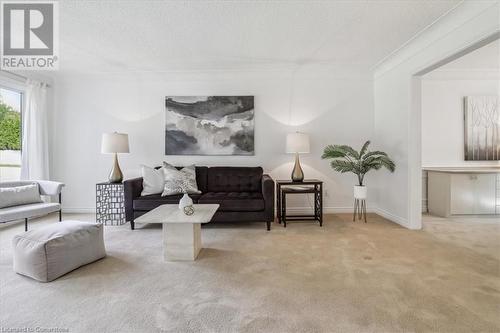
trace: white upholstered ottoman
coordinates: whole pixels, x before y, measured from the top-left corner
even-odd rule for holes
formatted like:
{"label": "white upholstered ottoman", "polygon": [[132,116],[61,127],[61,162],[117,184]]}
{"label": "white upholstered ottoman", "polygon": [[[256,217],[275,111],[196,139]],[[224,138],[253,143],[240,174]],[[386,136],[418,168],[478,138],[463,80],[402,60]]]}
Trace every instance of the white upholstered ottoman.
{"label": "white upholstered ottoman", "polygon": [[103,237],[103,226],[98,224],[89,223],[78,221],[67,220],[62,222],[58,222],[36,230],[32,230],[20,235],[15,236],[13,240],[13,267],[15,272],[32,278],[42,282],[49,282],[81,266],[92,262],[102,258],[106,255]]}

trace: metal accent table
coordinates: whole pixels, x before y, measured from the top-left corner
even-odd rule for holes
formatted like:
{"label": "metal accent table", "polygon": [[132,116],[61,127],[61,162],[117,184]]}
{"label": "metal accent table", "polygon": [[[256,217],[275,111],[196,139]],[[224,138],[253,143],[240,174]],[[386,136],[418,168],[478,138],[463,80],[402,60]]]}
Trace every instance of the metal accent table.
{"label": "metal accent table", "polygon": [[[277,212],[278,224],[283,222],[283,226],[286,227],[287,221],[310,220],[319,222],[320,226],[322,226],[323,220],[323,182],[316,179],[311,179],[300,182],[295,182],[291,180],[276,180],[277,206]],[[290,215],[286,213],[286,198],[288,194],[309,194],[314,193],[314,214],[302,215]]]}
{"label": "metal accent table", "polygon": [[124,189],[123,183],[115,183],[104,182],[96,184],[96,222],[105,225],[122,225],[126,223],[125,214]]}

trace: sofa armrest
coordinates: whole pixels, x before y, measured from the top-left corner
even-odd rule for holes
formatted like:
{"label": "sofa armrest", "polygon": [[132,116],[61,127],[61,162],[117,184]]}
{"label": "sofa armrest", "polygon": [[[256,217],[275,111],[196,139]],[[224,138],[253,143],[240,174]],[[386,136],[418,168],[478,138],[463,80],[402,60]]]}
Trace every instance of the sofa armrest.
{"label": "sofa armrest", "polygon": [[58,195],[61,193],[62,189],[65,185],[64,183],[54,181],[42,180],[37,180],[36,183],[38,183],[40,192],[41,195],[54,196]]}
{"label": "sofa armrest", "polygon": [[140,197],[141,193],[143,189],[143,178],[141,177],[139,178],[135,178],[126,180],[123,182],[124,186],[125,213],[126,217],[126,221],[134,221],[133,207],[133,203],[134,199]]}
{"label": "sofa armrest", "polygon": [[262,178],[262,193],[264,200],[265,204],[265,208],[266,222],[270,222],[274,220],[274,215],[275,193],[275,184],[273,179],[268,175],[264,174]]}

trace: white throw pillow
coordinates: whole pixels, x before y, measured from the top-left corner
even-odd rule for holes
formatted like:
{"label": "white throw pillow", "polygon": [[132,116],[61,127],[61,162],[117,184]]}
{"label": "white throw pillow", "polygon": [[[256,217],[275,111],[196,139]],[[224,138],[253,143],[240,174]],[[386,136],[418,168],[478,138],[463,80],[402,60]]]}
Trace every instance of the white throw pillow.
{"label": "white throw pillow", "polygon": [[178,170],[173,166],[163,161],[164,181],[165,179],[164,189],[162,195],[163,196],[186,193],[191,194],[195,194],[202,193],[198,189],[196,181],[196,175],[195,166],[193,165],[185,167],[180,170]]}
{"label": "white throw pillow", "polygon": [[38,184],[31,184],[27,185],[12,187],[8,187],[0,188],[0,208],[9,207],[42,202],[39,191]]}
{"label": "white throw pillow", "polygon": [[164,186],[164,179],[163,168],[155,169],[145,165],[141,165],[141,171],[143,179],[143,189],[140,196],[143,196],[162,193]]}

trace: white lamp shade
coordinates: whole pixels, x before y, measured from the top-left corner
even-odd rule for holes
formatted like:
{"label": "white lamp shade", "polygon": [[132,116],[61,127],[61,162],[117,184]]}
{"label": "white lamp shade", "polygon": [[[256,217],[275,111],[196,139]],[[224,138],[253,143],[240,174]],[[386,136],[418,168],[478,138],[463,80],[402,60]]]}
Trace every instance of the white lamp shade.
{"label": "white lamp shade", "polygon": [[129,149],[128,134],[123,133],[119,133],[113,132],[115,133],[104,133],[102,137],[101,153],[129,153]]}
{"label": "white lamp shade", "polygon": [[286,143],[286,152],[289,153],[309,153],[310,151],[309,137],[308,134],[297,132],[295,133],[291,133],[287,134]]}

